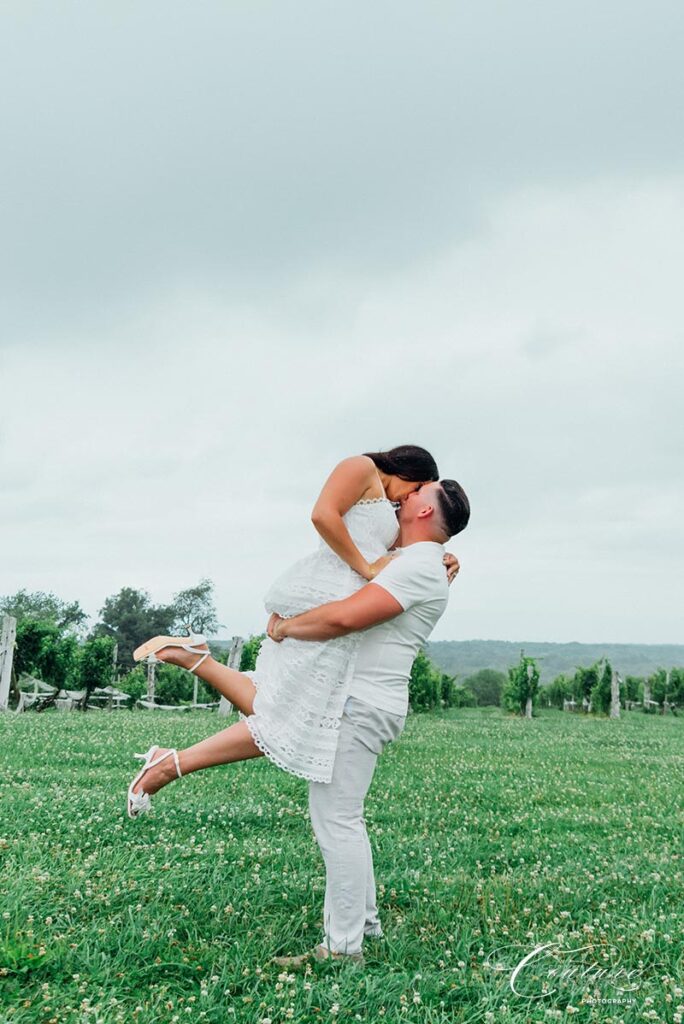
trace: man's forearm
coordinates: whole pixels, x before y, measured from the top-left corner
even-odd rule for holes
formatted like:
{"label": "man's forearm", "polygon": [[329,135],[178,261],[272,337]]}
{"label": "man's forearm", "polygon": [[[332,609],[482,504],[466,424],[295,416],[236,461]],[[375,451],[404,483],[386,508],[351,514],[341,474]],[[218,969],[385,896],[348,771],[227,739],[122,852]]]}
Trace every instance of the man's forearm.
{"label": "man's forearm", "polygon": [[296,616],[278,622],[276,633],[278,637],[287,637],[300,640],[323,641],[345,635],[353,630],[344,624],[340,611],[341,602],[332,602]]}
{"label": "man's forearm", "polygon": [[283,619],[273,612],[267,628],[270,637],[277,641],[287,638],[309,641],[324,641],[366,629],[395,617],[405,610],[399,601],[383,587],[371,581],[346,599],[331,602],[291,618]]}

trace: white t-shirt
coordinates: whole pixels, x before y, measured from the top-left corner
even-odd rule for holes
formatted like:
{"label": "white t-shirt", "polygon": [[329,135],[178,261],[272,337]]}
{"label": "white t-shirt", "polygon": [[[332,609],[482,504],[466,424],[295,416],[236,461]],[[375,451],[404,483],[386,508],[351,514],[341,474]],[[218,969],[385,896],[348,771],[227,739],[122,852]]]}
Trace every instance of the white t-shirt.
{"label": "white t-shirt", "polygon": [[371,627],[364,632],[355,663],[349,694],[376,707],[398,715],[406,715],[408,708],[408,683],[414,658],[429,636],[447,606],[449,590],[445,567],[442,561],[445,551],[442,544],[426,541],[412,544],[405,548],[378,574],[371,585],[381,586],[397,600],[405,611],[392,619]]}

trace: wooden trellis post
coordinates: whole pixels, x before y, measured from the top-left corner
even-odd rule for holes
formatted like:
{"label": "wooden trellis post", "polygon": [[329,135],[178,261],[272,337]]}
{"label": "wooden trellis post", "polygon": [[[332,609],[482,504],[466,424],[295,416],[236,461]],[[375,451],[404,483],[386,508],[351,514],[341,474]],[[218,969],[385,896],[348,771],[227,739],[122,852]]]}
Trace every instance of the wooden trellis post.
{"label": "wooden trellis post", "polygon": [[[240,667],[242,651],[245,643],[241,637],[233,637],[227,661],[227,666],[239,671]],[[220,700],[218,711],[218,716],[225,716],[231,713],[233,709],[232,703],[226,698],[222,696]]]}
{"label": "wooden trellis post", "polygon": [[[532,696],[528,695],[526,700],[525,711],[525,718],[530,719],[532,718]],[[534,674],[534,667],[528,663],[527,667],[528,687],[531,682],[531,680]]]}
{"label": "wooden trellis post", "polygon": [[13,660],[17,619],[5,614],[2,621],[2,631],[0,635],[0,711],[8,710],[10,684]]}
{"label": "wooden trellis post", "polygon": [[148,656],[147,663],[147,700],[154,703],[155,697],[155,674],[156,664],[160,661],[152,654]]}
{"label": "wooden trellis post", "polygon": [[665,690],[663,702],[662,713],[667,715],[669,708],[668,695],[670,684],[670,672],[669,668],[666,672]]}
{"label": "wooden trellis post", "polygon": [[617,671],[613,669],[611,679],[611,695],[610,718],[620,718],[619,687],[620,678]]}

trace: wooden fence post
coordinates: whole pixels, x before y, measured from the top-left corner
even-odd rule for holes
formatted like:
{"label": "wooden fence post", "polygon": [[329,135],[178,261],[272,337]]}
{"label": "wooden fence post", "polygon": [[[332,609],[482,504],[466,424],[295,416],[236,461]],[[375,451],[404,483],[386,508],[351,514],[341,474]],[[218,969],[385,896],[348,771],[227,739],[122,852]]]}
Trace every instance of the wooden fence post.
{"label": "wooden fence post", "polygon": [[17,619],[5,614],[2,621],[2,631],[0,635],[0,711],[8,711],[9,693],[15,643]]}
{"label": "wooden fence post", "polygon": [[[243,639],[239,637],[233,637],[227,661],[227,666],[239,671],[244,643]],[[227,698],[222,696],[220,700],[218,711],[218,715],[223,717],[229,715],[233,709],[233,705]]]}
{"label": "wooden fence post", "polygon": [[156,664],[160,661],[152,654],[148,656],[147,663],[147,700],[154,703],[155,697],[155,674]]}
{"label": "wooden fence post", "polygon": [[611,679],[611,695],[610,718],[620,718],[619,687],[619,676],[616,670],[613,669]]}
{"label": "wooden fence post", "polygon": [[[532,719],[532,697],[528,694],[526,700],[524,716],[528,719]],[[528,664],[527,668],[528,684],[529,685],[534,672],[533,666]]]}
{"label": "wooden fence post", "polygon": [[670,671],[669,668],[666,672],[665,691],[664,695],[662,712],[664,715],[668,713],[669,707],[668,696],[670,685]]}

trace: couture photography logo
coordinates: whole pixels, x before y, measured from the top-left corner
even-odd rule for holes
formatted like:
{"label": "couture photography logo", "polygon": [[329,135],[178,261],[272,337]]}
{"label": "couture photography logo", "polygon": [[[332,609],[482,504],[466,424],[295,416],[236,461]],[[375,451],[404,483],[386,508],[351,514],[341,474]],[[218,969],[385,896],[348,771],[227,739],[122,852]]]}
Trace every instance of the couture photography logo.
{"label": "couture photography logo", "polygon": [[624,1005],[636,1002],[636,995],[641,989],[646,973],[655,971],[660,965],[639,961],[636,966],[624,962],[620,951],[616,946],[590,944],[578,946],[565,945],[558,942],[548,942],[526,949],[516,944],[498,947],[490,953],[484,963],[484,968],[494,975],[500,975],[515,996],[529,1001],[576,996],[579,987],[590,992],[582,998],[586,1004]]}

